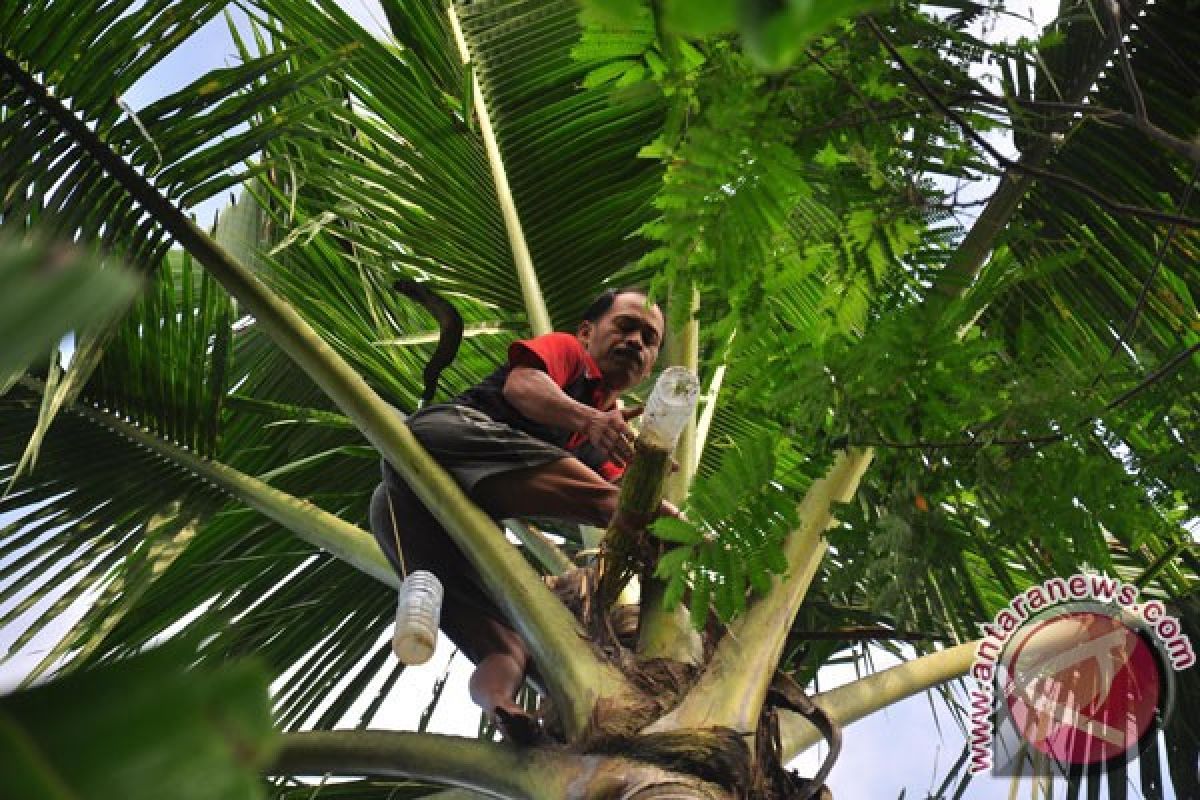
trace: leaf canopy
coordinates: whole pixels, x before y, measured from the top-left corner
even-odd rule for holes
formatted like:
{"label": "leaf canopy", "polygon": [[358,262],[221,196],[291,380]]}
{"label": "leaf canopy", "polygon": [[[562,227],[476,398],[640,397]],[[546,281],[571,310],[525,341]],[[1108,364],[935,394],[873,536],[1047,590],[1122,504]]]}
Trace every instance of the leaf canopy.
{"label": "leaf canopy", "polygon": [[[120,324],[81,347],[62,391],[17,388],[0,400],[0,479],[10,479],[37,421],[76,403],[100,409],[362,525],[378,468],[375,455],[325,398],[167,237],[153,207],[112,182],[105,157],[151,175],[165,197],[185,205],[244,182],[244,195],[217,223],[217,240],[238,253],[400,411],[415,408],[434,321],[390,290],[396,277],[416,278],[448,293],[479,335],[467,339],[442,388],[448,397],[493,369],[529,318],[467,86],[477,77],[491,115],[544,300],[557,327],[566,329],[603,284],[647,281],[659,297],[699,291],[703,383],[723,374],[688,510],[694,525],[659,531],[676,548],[659,564],[675,598],[690,594],[695,617],[736,614],[783,569],[774,556],[796,501],[846,444],[876,447],[876,465],[847,507],[795,628],[799,633],[876,625],[958,642],[1028,584],[1088,567],[1117,575],[1186,608],[1198,576],[1189,516],[1197,505],[1197,227],[1114,213],[1055,176],[1084,181],[1127,204],[1195,218],[1195,164],[1099,114],[1052,106],[1076,87],[1091,108],[1125,108],[1136,91],[1119,68],[1094,78],[1083,55],[1103,48],[1084,3],[1065,2],[1059,29],[1023,46],[989,43],[969,32],[983,6],[960,2],[942,19],[906,2],[873,13],[884,35],[939,94],[928,98],[866,25],[848,19],[813,32],[778,71],[762,73],[763,46],[727,34],[737,22],[720,8],[702,20],[669,3],[666,29],[642,3],[619,19],[561,0],[491,0],[456,5],[471,59],[464,67],[443,10],[415,0],[383,2],[393,39],[376,40],[331,1],[246,1],[254,31],[235,31],[242,61],[132,113],[112,101],[225,4],[19,3],[0,18],[0,219],[7,228],[49,227],[61,237],[99,240],[148,276],[147,290]],[[168,632],[203,635],[202,661],[258,653],[277,679],[276,716],[288,728],[366,721],[396,677],[385,639],[392,597],[373,581],[82,414],[62,413],[42,445],[39,467],[5,499],[0,593],[32,638],[87,592],[101,599],[53,653],[79,665],[122,658]],[[1195,37],[1186,0],[1146,5],[1128,36],[1129,63],[1152,121],[1181,140],[1196,136]],[[980,130],[1006,132],[1052,176],[1026,182],[1011,208],[993,197],[980,219],[998,219],[961,294],[948,298],[938,283],[954,273],[970,220],[962,217],[958,186],[1006,172],[933,98]],[[833,639],[793,647],[788,667],[806,678],[852,643]],[[1175,731],[1170,746],[1194,764],[1195,731]],[[985,59],[999,61],[1003,95],[977,77]]]}

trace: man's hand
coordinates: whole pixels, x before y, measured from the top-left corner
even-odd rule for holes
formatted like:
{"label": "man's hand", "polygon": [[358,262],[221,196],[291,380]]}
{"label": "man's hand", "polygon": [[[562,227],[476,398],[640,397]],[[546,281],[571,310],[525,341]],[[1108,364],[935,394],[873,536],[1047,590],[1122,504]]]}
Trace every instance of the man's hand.
{"label": "man's hand", "polygon": [[597,411],[588,418],[581,431],[586,436],[590,443],[604,453],[619,466],[624,466],[633,458],[634,433],[626,421],[641,414],[643,410],[640,406],[622,409],[613,409],[609,411]]}

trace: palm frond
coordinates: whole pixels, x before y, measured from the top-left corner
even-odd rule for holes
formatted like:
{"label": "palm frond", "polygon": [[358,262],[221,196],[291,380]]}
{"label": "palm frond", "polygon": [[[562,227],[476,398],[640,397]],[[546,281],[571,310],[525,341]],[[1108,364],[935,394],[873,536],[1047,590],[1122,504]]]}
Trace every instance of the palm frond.
{"label": "palm frond", "polygon": [[[428,276],[449,293],[472,296],[515,315],[525,311],[480,137],[469,128],[463,91],[465,72],[441,56],[420,57],[434,47],[454,47],[446,20],[414,5],[389,4],[387,9],[398,38],[416,50],[396,53],[380,42],[364,40],[362,30],[330,2],[303,9],[272,0],[263,6],[285,22],[280,36],[317,43],[318,54],[352,46],[358,51],[342,76],[343,90],[361,114],[344,120],[356,134],[335,148],[298,154],[311,164],[318,160],[336,170],[307,170],[306,189],[328,192],[324,210],[344,222],[342,234],[359,252],[404,266],[411,274]],[[582,78],[603,61],[575,62],[570,53],[580,34],[574,5],[560,1],[504,9],[472,4],[458,8],[473,63],[494,119],[502,155],[542,289],[556,326],[573,325],[579,312],[609,275],[639,257],[643,248],[632,235],[649,214],[649,201],[658,183],[655,163],[635,158],[639,148],[651,138],[661,113],[658,99],[641,97],[615,105],[607,90],[580,89]],[[519,43],[537,56],[533,61],[489,56]],[[338,186],[316,187],[323,171],[337,177]],[[619,188],[598,192],[601,182]]]}
{"label": "palm frond", "polygon": [[[320,74],[326,65],[313,65],[309,71],[263,82],[279,73],[283,58],[270,54],[208,75],[142,109],[127,111],[119,96],[226,5],[222,0],[191,0],[182,4],[148,3],[132,9],[122,2],[91,0],[87,3],[23,2],[10,5],[0,41],[0,144],[7,154],[0,171],[0,225],[22,229],[32,226],[64,239],[98,241],[143,274],[156,269],[172,244],[162,220],[160,205],[171,200],[189,206],[245,179],[243,163],[260,150],[263,142],[304,118],[312,109],[293,109],[294,114],[275,114],[272,106],[281,97]],[[90,330],[77,341],[75,356],[64,380],[45,399],[46,411],[31,437],[29,452],[33,455],[56,411],[75,399],[103,353],[109,333]],[[140,196],[123,189],[118,177],[123,174],[150,176],[159,192]],[[95,80],[97,74],[112,75],[112,82]]]}

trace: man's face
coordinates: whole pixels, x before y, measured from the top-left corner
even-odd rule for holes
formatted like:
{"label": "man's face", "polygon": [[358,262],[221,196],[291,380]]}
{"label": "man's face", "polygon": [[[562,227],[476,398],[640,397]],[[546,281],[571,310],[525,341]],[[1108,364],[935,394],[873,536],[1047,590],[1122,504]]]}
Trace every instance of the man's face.
{"label": "man's face", "polygon": [[611,308],[596,322],[585,321],[580,324],[577,335],[584,347],[597,363],[609,388],[620,391],[635,385],[643,380],[651,371],[657,358],[663,335],[664,319],[658,306],[646,306],[646,295],[633,292],[627,292],[617,295]]}

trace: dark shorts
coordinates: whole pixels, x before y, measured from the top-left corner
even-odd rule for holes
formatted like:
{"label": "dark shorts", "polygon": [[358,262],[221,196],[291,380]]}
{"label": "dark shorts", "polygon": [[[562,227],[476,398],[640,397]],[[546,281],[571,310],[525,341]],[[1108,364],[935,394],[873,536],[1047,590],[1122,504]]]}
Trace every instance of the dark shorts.
{"label": "dark shorts", "polygon": [[[443,404],[429,407],[408,418],[407,424],[414,435],[436,461],[444,467],[468,495],[483,478],[513,470],[539,466],[571,455],[566,450],[533,437],[508,425],[494,421],[481,411],[465,406]],[[383,467],[385,480],[390,486],[402,485],[403,481],[386,460]]]}

